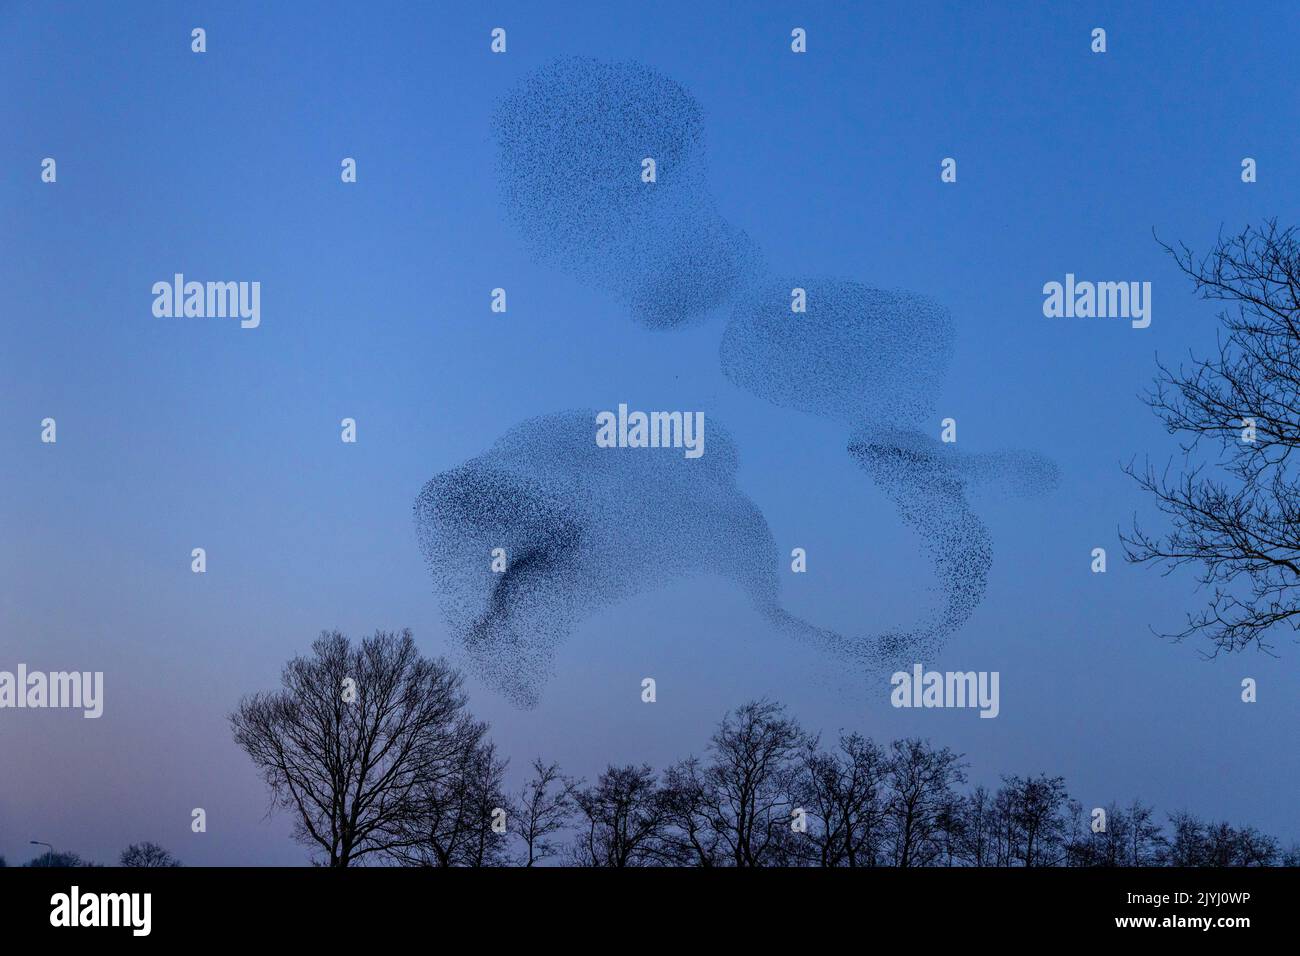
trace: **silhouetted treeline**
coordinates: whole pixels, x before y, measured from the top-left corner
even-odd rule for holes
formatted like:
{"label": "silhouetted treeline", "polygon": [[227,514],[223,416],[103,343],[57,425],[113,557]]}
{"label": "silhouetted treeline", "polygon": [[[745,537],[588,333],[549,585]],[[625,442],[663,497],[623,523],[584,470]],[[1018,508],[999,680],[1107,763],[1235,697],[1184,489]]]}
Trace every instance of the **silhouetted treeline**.
{"label": "silhouetted treeline", "polygon": [[1141,802],[1090,807],[1071,797],[1061,776],[1006,776],[995,790],[967,786],[965,757],[918,737],[882,743],[852,732],[827,741],[802,729],[779,703],[750,701],[722,718],[705,751],[658,771],[647,765],[610,765],[591,782],[566,777],[557,765],[537,759],[523,788],[511,794],[505,787],[506,764],[487,735],[488,727],[469,714],[460,674],[441,660],[421,657],[410,632],[379,632],[355,645],[339,632],[323,633],[309,655],[296,658],[285,667],[281,690],[245,698],[230,719],[237,743],[249,754],[271,788],[274,804],[294,815],[296,836],[326,865],[493,866],[557,863],[587,867],[692,866],[924,867],[929,866],[1300,866],[1300,851],[1252,828],[1204,821],[1182,811],[1161,816]]}
{"label": "silhouetted treeline", "polygon": [[648,766],[610,766],[590,785],[572,786],[574,839],[566,862],[586,866],[1161,866],[1300,866],[1300,847],[1281,848],[1277,840],[1252,828],[1203,821],[1186,812],[1171,813],[1162,823],[1153,808],[1136,801],[1126,806],[1087,807],[1070,797],[1061,776],[1006,776],[997,789],[964,788],[966,764],[959,754],[914,737],[882,745],[858,734],[844,734],[828,744],[802,731],[779,704],[762,701],[746,704],[724,718],[703,758],[689,758],[657,774]]}
{"label": "silhouetted treeline", "polygon": [[[117,865],[125,867],[178,867],[184,865],[164,848],[152,842],[147,841],[129,845],[120,855]],[[48,850],[27,862],[22,866],[41,868],[98,867],[100,864],[84,859],[78,853]],[[5,865],[4,858],[0,856],[0,867]]]}

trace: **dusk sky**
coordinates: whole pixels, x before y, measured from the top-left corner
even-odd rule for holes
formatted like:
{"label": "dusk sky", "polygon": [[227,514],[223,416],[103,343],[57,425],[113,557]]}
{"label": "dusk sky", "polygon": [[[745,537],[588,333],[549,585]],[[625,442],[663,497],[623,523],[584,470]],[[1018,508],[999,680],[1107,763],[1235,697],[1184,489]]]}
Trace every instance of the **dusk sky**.
{"label": "dusk sky", "polygon": [[[1121,465],[1146,455],[1162,465],[1178,448],[1140,398],[1157,365],[1214,347],[1217,305],[1199,300],[1154,236],[1207,252],[1219,233],[1274,217],[1297,224],[1300,139],[1290,87],[1300,13],[1294,4],[908,4],[656,2],[541,12],[536,4],[0,3],[0,385],[0,669],[103,671],[105,712],[0,709],[0,852],[13,866],[35,855],[31,839],[108,863],[130,842],[155,840],[189,864],[303,865],[308,859],[226,722],[243,694],[277,688],[281,667],[327,627],[354,636],[410,626],[423,652],[460,661],[417,545],[412,504],[428,479],[481,453],[520,420],[573,408],[703,409],[736,440],[739,488],[763,511],[781,555],[805,547],[809,573],[780,575],[785,606],[816,624],[855,634],[908,624],[935,596],[918,538],[847,453],[845,424],[768,403],[724,378],[718,356],[727,308],[688,330],[646,331],[616,298],[534,258],[501,207],[491,122],[494,107],[528,72],[566,56],[638,62],[678,82],[703,105],[711,190],[720,213],[751,236],[774,275],[827,275],[925,295],[950,309],[955,328],[951,369],[935,402],[970,453],[1025,448],[1057,462],[1060,487],[1039,499],[973,497],[995,554],[983,603],[926,668],[1001,672],[1000,714],[891,708],[889,672],[851,668],[774,630],[731,583],[709,576],[673,581],[612,605],[590,607],[531,711],[470,678],[470,706],[512,763],[511,786],[537,754],[588,780],[610,762],[664,765],[703,748],[722,713],[753,697],[776,698],[811,731],[924,736],[968,755],[972,782],[996,785],[1001,774],[1060,774],[1085,807],[1140,799],[1300,840],[1294,797],[1300,781],[1300,649],[1289,631],[1276,633],[1275,652],[1204,657],[1207,645],[1160,640],[1205,602],[1192,574],[1126,564],[1117,534],[1133,520],[1166,527]],[[151,286],[178,273],[197,280],[260,280],[262,322],[153,316]],[[1152,321],[1044,317],[1042,286],[1066,277],[1152,283]],[[791,55],[791,28],[807,29],[808,54]],[[492,288],[509,289],[508,313],[489,310]],[[508,53],[489,52],[492,28],[508,30]],[[940,182],[942,158],[957,158],[958,182]],[[1089,51],[1092,28],[1107,29],[1107,53]],[[357,159],[357,183],[340,182],[342,158]],[[1258,681],[1258,703],[1241,702],[1242,678]],[[192,28],[207,30],[207,53],[190,52]],[[340,442],[342,418],[357,420],[357,443]],[[1242,158],[1257,159],[1258,182],[1241,182]],[[1107,573],[1089,571],[1095,547],[1108,550]],[[57,159],[57,183],[41,182],[42,158]],[[57,419],[57,444],[40,442],[44,418]],[[207,549],[207,573],[190,572],[194,547]],[[207,833],[190,832],[195,807],[207,810]],[[657,703],[640,700],[645,676],[657,680]]]}

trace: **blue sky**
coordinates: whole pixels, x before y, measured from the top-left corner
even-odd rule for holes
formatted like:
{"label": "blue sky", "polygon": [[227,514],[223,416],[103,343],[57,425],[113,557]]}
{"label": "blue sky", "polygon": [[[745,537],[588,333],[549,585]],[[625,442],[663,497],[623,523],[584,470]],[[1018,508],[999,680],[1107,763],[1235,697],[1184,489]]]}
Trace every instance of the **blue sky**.
{"label": "blue sky", "polygon": [[[0,4],[0,290],[0,668],[104,670],[105,716],[94,722],[68,711],[0,711],[0,854],[21,862],[35,838],[106,861],[132,840],[156,839],[188,862],[297,864],[305,860],[224,722],[242,693],[275,687],[281,665],[327,627],[359,634],[409,625],[426,652],[454,655],[416,545],[410,507],[424,481],[476,454],[521,419],[573,407],[705,409],[732,430],[741,453],[740,488],[762,508],[780,548],[806,547],[810,573],[782,579],[787,605],[812,620],[856,633],[910,620],[930,577],[915,538],[845,452],[845,426],[773,406],[730,385],[717,364],[724,310],[696,329],[654,334],[632,325],[619,302],[531,259],[497,202],[490,120],[494,102],[529,70],[570,54],[641,62],[680,82],[705,107],[711,184],[720,212],[758,241],[774,273],[828,275],[926,294],[950,307],[956,327],[953,365],[938,401],[969,451],[1030,447],[1059,462],[1062,486],[1042,500],[980,502],[996,553],[986,600],[930,667],[1001,671],[1001,715],[891,709],[887,675],[853,674],[772,632],[739,593],[711,578],[680,582],[593,613],[561,651],[540,707],[525,713],[471,680],[472,705],[520,770],[537,753],[589,778],[608,761],[665,763],[700,749],[724,710],[764,693],[784,701],[812,729],[926,735],[967,753],[978,783],[1009,773],[1059,772],[1087,807],[1135,797],[1300,838],[1292,810],[1300,772],[1298,647],[1279,634],[1277,659],[1253,653],[1213,660],[1151,636],[1200,603],[1191,578],[1124,564],[1116,528],[1151,509],[1119,467],[1137,453],[1163,460],[1175,447],[1139,400],[1156,360],[1213,345],[1217,310],[1196,298],[1151,234],[1205,249],[1219,232],[1272,216],[1295,222],[1297,133],[1283,78],[1292,74],[1297,14],[1292,4],[577,4],[549,13],[542,4]],[[151,285],[173,275],[262,281],[262,324],[153,318]],[[1153,324],[1043,317],[1041,286],[1065,276],[1153,282]],[[489,290],[508,287],[509,313],[489,312]],[[489,30],[508,29],[509,53],[489,53]],[[1090,550],[1111,552],[1108,574],[1089,573]],[[58,419],[57,446],[38,442],[43,417]],[[641,677],[657,678],[659,703],[640,703]],[[1259,703],[1239,702],[1243,676],[1259,680]],[[342,417],[358,420],[358,444],[338,441]],[[939,183],[939,161],[958,159],[958,183]],[[358,159],[358,183],[339,182],[342,157]],[[793,26],[808,30],[808,54],[788,50]],[[189,572],[191,547],[207,549],[208,573]],[[190,833],[190,808],[207,809],[208,833]],[[1242,157],[1258,159],[1258,183],[1240,182]],[[58,183],[39,181],[44,156],[58,159]],[[208,53],[189,52],[194,26],[207,29]],[[1088,50],[1095,26],[1109,33],[1104,56]]]}

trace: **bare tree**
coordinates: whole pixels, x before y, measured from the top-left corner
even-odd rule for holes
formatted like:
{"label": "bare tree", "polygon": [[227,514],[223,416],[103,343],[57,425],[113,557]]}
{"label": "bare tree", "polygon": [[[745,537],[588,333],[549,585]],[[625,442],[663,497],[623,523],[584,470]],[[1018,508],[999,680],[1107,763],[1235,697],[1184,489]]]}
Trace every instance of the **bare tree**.
{"label": "bare tree", "polygon": [[970,794],[963,798],[961,803],[962,823],[958,832],[958,859],[967,865],[980,867],[997,865],[997,821],[995,813],[994,798],[984,786],[977,786]]}
{"label": "bare tree", "polygon": [[1063,778],[1040,775],[1035,778],[1014,776],[1004,777],[1004,787],[1014,835],[1011,857],[1026,867],[1056,865],[1062,862],[1068,829],[1068,820],[1065,812],[1068,798]]}
{"label": "bare tree", "polygon": [[809,840],[816,849],[816,862],[822,866],[866,867],[878,865],[884,837],[886,772],[887,762],[884,752],[876,743],[858,733],[841,735],[836,751],[822,751],[817,740],[809,740],[803,753],[800,790],[804,795],[807,811],[817,822],[817,827],[809,833]]}
{"label": "bare tree", "polygon": [[1179,867],[1205,866],[1209,856],[1204,824],[1188,811],[1177,811],[1169,815],[1172,837],[1168,842],[1165,858],[1168,865]]}
{"label": "bare tree", "polygon": [[937,749],[918,737],[892,741],[887,769],[892,791],[885,812],[890,832],[894,865],[902,867],[930,865],[941,854],[939,819],[954,799],[954,786],[965,781],[964,766],[959,755],[946,748]]}
{"label": "bare tree", "polygon": [[1253,825],[1235,829],[1234,835],[1234,849],[1230,865],[1237,866],[1276,866],[1281,852],[1276,838],[1260,832]]}
{"label": "bare tree", "polygon": [[1206,857],[1203,865],[1218,867],[1228,867],[1236,864],[1237,846],[1236,833],[1233,827],[1226,822],[1208,823],[1202,828],[1204,849]]}
{"label": "bare tree", "polygon": [[1162,828],[1155,818],[1154,808],[1134,799],[1126,811],[1129,827],[1126,844],[1126,866],[1143,866],[1158,865],[1165,852],[1166,842]]}
{"label": "bare tree", "polygon": [[139,867],[158,868],[181,867],[181,862],[168,851],[162,847],[152,842],[147,841],[142,843],[132,844],[122,851],[119,861],[120,865],[126,867]]}
{"label": "bare tree", "polygon": [[1215,824],[1202,821],[1185,811],[1169,814],[1174,836],[1168,842],[1165,862],[1173,866],[1199,866],[1220,867],[1277,865],[1283,855],[1276,839],[1248,826],[1238,829],[1225,822]]}
{"label": "bare tree", "polygon": [[765,700],[748,702],[725,716],[711,740],[709,761],[704,770],[704,802],[728,862],[737,867],[771,865],[785,862],[792,843],[792,811],[798,803],[795,793],[799,778],[799,759],[808,737],[785,712],[784,706]]}
{"label": "bare tree", "polygon": [[664,839],[665,847],[675,864],[705,867],[723,865],[727,862],[720,833],[723,823],[718,817],[707,776],[698,758],[693,756],[672,766],[665,772],[662,786],[668,827]]}
{"label": "bare tree", "polygon": [[431,762],[430,770],[414,791],[411,811],[394,824],[394,838],[385,854],[399,864],[410,866],[455,867],[499,866],[507,863],[508,800],[502,787],[507,763],[497,757],[495,745],[486,738],[487,725],[467,720],[460,729],[461,740],[448,759]]}
{"label": "bare tree", "polygon": [[665,862],[663,840],[667,826],[667,805],[653,770],[649,765],[616,767],[611,765],[598,778],[593,786],[576,791],[574,795],[575,802],[584,818],[584,830],[575,841],[573,848],[573,863],[584,866],[611,867],[642,867]]}
{"label": "bare tree", "polygon": [[1130,819],[1126,811],[1113,802],[1101,808],[1104,814],[1104,826],[1097,822],[1098,829],[1094,829],[1093,813],[1088,812],[1076,801],[1071,801],[1070,806],[1076,822],[1076,830],[1071,836],[1068,848],[1068,860],[1073,866],[1114,867],[1127,865],[1128,847],[1132,839]]}
{"label": "bare tree", "polygon": [[531,867],[555,855],[559,847],[553,836],[566,828],[574,810],[572,794],[574,783],[561,773],[557,763],[546,764],[538,757],[532,764],[533,775],[526,783],[512,805],[512,815],[516,832],[524,844],[523,866]]}
{"label": "bare tree", "polygon": [[994,842],[994,865],[1001,867],[1010,867],[1016,864],[1019,832],[1015,817],[1014,797],[1006,787],[1000,787],[993,797],[992,810]]}
{"label": "bare tree", "polygon": [[328,866],[342,867],[390,850],[405,838],[400,826],[413,813],[422,785],[460,759],[478,727],[466,714],[461,675],[443,661],[421,658],[409,629],[398,633],[380,631],[355,646],[340,632],[325,632],[313,643],[311,655],[293,658],[282,671],[282,690],[248,696],[229,717],[236,742],[250,756],[270,788],[274,807],[293,813],[297,839],[319,850]]}
{"label": "bare tree", "polygon": [[1250,647],[1269,650],[1268,635],[1278,625],[1300,628],[1300,485],[1292,452],[1300,445],[1300,240],[1294,227],[1282,229],[1273,220],[1220,240],[1208,255],[1197,259],[1187,247],[1165,247],[1202,297],[1231,304],[1219,317],[1224,328],[1215,354],[1172,369],[1160,363],[1158,377],[1146,400],[1170,433],[1180,436],[1184,466],[1158,470],[1148,461],[1141,470],[1131,463],[1126,469],[1173,525],[1167,534],[1148,534],[1134,521],[1131,533],[1121,535],[1129,561],[1163,564],[1167,573],[1181,566],[1197,566],[1199,583],[1211,593],[1207,606],[1188,615],[1186,627],[1169,637],[1205,636],[1218,654]]}
{"label": "bare tree", "polygon": [[966,822],[963,797],[958,793],[950,791],[946,799],[942,801],[935,816],[936,842],[938,853],[934,862],[950,867],[956,864],[962,851],[964,838],[964,830]]}

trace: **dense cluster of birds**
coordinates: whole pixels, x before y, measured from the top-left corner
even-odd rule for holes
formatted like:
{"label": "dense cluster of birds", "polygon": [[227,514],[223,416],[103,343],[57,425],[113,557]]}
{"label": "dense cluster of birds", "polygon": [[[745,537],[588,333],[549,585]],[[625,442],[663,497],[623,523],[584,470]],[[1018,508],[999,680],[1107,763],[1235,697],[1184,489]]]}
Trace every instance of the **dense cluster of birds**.
{"label": "dense cluster of birds", "polygon": [[[575,411],[533,418],[514,427],[487,452],[428,481],[415,504],[419,540],[448,620],[481,675],[522,707],[536,704],[556,645],[594,608],[681,575],[716,573],[736,583],[772,625],[865,667],[896,664],[937,648],[968,620],[984,596],[993,555],[990,533],[968,502],[969,491],[986,486],[1025,496],[1051,490],[1059,480],[1055,464],[1028,451],[969,454],[935,438],[935,400],[951,359],[954,321],[945,307],[923,296],[833,277],[773,278],[753,240],[719,214],[707,183],[703,109],[681,85],[642,65],[567,58],[533,72],[502,100],[495,117],[502,204],[535,256],[614,296],[645,328],[670,329],[701,321],[721,306],[733,307],[719,347],[721,370],[735,385],[770,402],[849,425],[848,452],[914,530],[937,578],[937,593],[911,626],[883,633],[844,635],[809,623],[783,610],[779,595],[780,556],[763,514],[736,486],[737,450],[723,427],[710,417],[708,454],[690,461],[678,453],[613,455],[593,442],[595,411]],[[487,555],[503,550],[505,569],[492,570]]]}

